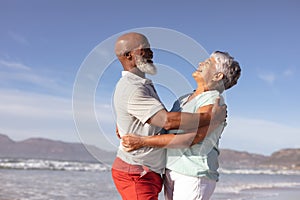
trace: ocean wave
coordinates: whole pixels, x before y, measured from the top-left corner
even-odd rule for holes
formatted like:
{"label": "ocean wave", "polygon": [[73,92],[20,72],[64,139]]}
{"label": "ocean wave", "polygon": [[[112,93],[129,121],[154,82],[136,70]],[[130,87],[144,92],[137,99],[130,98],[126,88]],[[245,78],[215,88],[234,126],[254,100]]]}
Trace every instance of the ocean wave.
{"label": "ocean wave", "polygon": [[66,161],[50,160],[28,159],[0,159],[0,169],[16,169],[31,170],[35,169],[36,170],[56,170],[77,171],[106,171],[110,170],[110,167],[106,165],[99,163],[88,163],[84,162]]}
{"label": "ocean wave", "polygon": [[239,193],[243,191],[249,190],[264,189],[269,189],[288,188],[300,188],[300,183],[298,182],[280,182],[276,183],[272,182],[274,183],[252,183],[233,185],[227,186],[223,185],[222,187],[217,187],[216,190],[217,193]]}
{"label": "ocean wave", "polygon": [[225,169],[221,168],[218,170],[220,173],[227,174],[248,174],[253,175],[258,174],[275,175],[300,175],[300,170],[292,170],[280,169],[276,170],[272,169]]}

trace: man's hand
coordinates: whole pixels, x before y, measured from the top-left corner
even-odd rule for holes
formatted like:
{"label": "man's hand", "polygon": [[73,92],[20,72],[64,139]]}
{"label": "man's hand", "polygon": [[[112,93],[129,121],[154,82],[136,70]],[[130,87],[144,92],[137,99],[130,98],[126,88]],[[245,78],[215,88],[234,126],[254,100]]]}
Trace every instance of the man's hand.
{"label": "man's hand", "polygon": [[224,122],[226,122],[227,114],[227,105],[220,105],[220,98],[217,98],[212,109],[211,118],[211,124],[215,124],[219,125]]}
{"label": "man's hand", "polygon": [[128,152],[138,149],[144,146],[143,136],[139,136],[132,134],[126,134],[128,135],[124,135],[121,139],[122,139],[122,145],[124,146],[124,150]]}
{"label": "man's hand", "polygon": [[116,134],[119,139],[121,139],[118,129],[118,126],[116,124]]}

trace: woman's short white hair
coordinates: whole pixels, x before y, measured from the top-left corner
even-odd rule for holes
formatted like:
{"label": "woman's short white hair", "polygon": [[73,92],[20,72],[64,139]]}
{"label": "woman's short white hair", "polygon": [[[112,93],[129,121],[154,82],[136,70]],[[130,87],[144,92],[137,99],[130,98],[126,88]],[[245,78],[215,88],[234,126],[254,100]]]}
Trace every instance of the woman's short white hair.
{"label": "woman's short white hair", "polygon": [[241,69],[238,62],[234,60],[235,59],[226,52],[216,51],[211,54],[211,57],[215,58],[216,64],[216,68],[217,72],[220,72],[224,74],[223,82],[225,90],[230,88],[236,84],[239,78],[241,73]]}

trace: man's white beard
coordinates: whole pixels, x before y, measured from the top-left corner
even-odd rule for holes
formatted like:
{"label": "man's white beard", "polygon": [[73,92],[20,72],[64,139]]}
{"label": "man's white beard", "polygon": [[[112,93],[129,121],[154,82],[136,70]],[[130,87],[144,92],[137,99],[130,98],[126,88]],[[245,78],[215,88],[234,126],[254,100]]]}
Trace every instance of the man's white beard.
{"label": "man's white beard", "polygon": [[155,75],[157,71],[156,66],[152,63],[147,62],[147,60],[141,56],[137,57],[136,61],[136,65],[139,70],[147,74],[154,75]]}

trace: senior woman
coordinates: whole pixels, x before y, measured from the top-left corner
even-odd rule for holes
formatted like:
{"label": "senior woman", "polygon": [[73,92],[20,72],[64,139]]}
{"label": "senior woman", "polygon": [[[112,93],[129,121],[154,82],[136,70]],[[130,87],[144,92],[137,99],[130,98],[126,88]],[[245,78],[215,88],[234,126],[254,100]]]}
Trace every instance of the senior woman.
{"label": "senior woman", "polygon": [[[129,134],[122,137],[122,143],[126,151],[131,151],[139,148],[151,146],[152,147],[167,148],[165,180],[165,198],[169,200],[173,199],[176,200],[197,200],[208,200],[212,195],[219,177],[218,168],[218,159],[219,151],[218,149],[219,139],[227,122],[221,124],[212,122],[209,126],[205,127],[200,133],[184,133],[180,130],[172,130],[165,134],[143,137],[133,134]],[[215,51],[204,62],[200,62],[198,68],[192,75],[197,84],[197,88],[193,93],[182,96],[173,105],[172,111],[189,112],[205,112],[212,109],[216,100],[219,99],[218,103],[224,104],[224,100],[221,94],[226,90],[237,84],[241,71],[240,67],[238,62],[226,52]]]}

